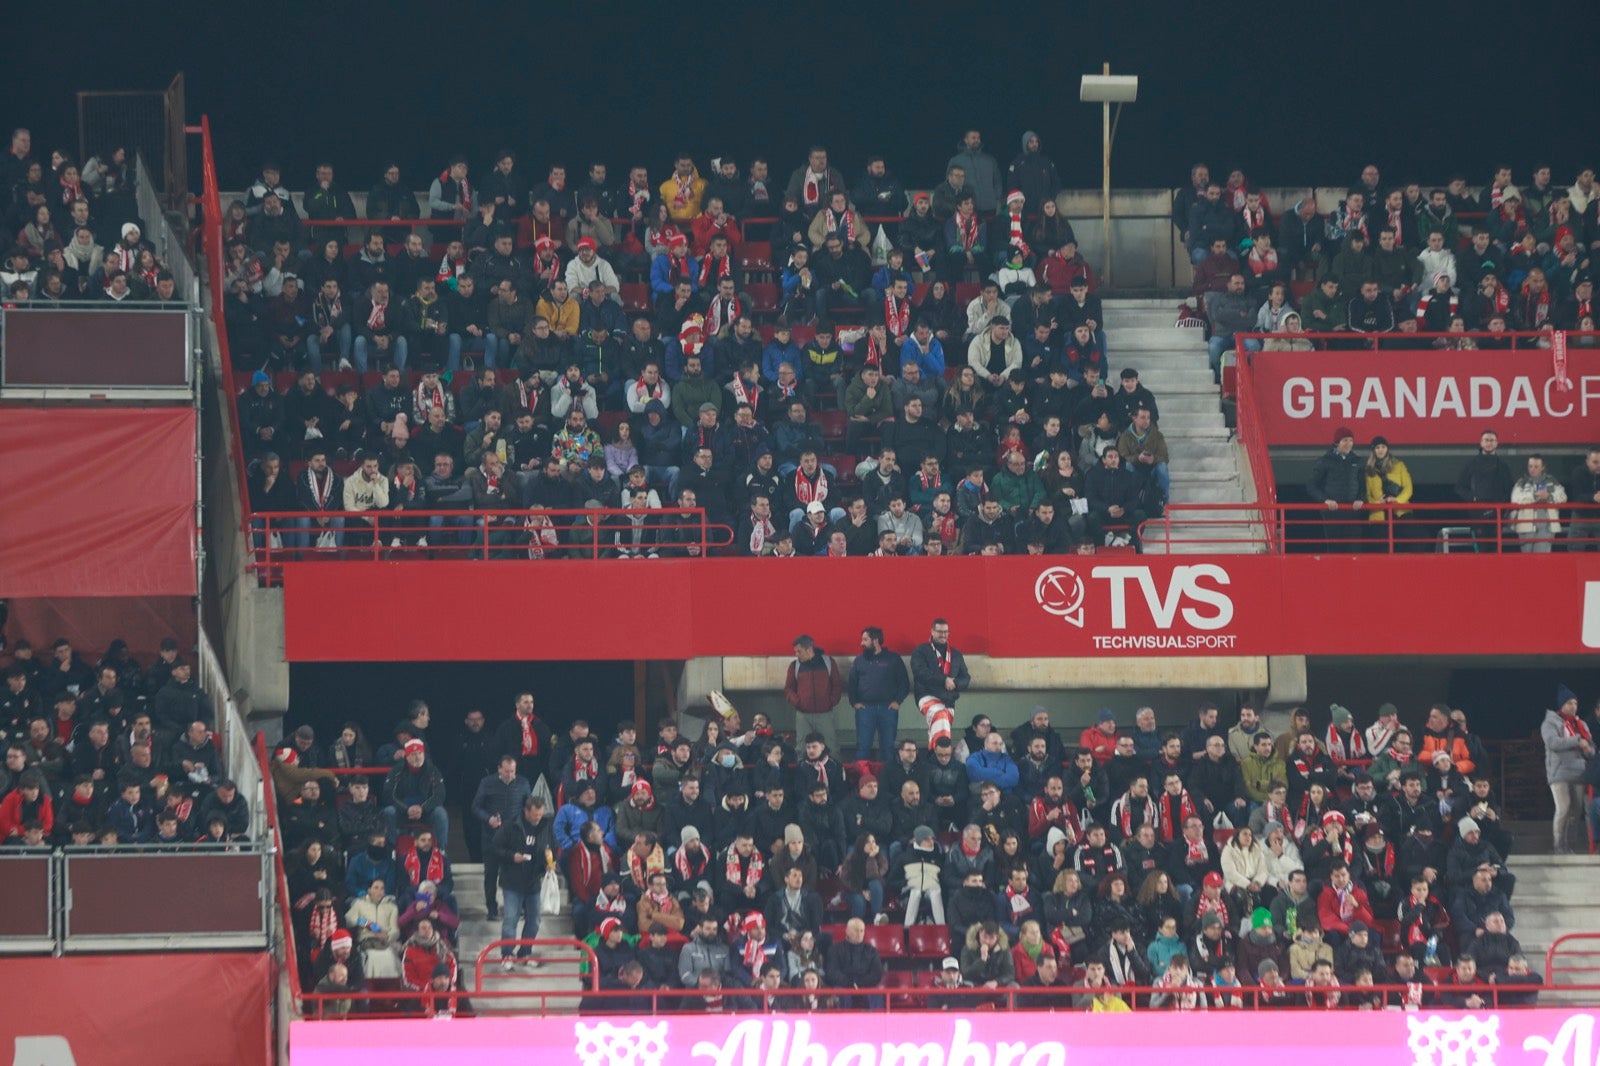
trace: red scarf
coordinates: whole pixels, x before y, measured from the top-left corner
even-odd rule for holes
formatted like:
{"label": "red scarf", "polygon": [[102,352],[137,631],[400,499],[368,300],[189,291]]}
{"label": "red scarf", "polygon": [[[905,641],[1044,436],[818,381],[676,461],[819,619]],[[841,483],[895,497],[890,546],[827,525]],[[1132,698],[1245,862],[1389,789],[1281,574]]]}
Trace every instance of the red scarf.
{"label": "red scarf", "polygon": [[367,322],[369,329],[375,332],[384,331],[386,326],[386,315],[387,303],[381,304],[373,302]]}
{"label": "red scarf", "polygon": [[[456,182],[458,196],[457,205],[471,210],[472,198],[470,181],[465,177]],[[454,180],[450,174],[450,168],[447,167],[438,177],[442,187]]]}
{"label": "red scarf", "polygon": [[1266,229],[1265,210],[1258,206],[1253,212],[1247,203],[1241,212],[1246,233],[1252,235]]}
{"label": "red scarf", "polygon": [[[540,751],[539,739],[534,724],[536,720],[532,714],[525,718],[519,715],[518,720],[521,731],[521,754],[525,757],[537,756]],[[486,473],[485,478],[490,482],[491,490],[497,490],[498,484],[498,477],[489,477]]]}
{"label": "red scarf", "polygon": [[534,278],[542,279],[548,285],[552,285],[560,276],[561,265],[559,257],[552,254],[548,261],[536,255],[534,262]]}
{"label": "red scarf", "polygon": [[687,884],[699,880],[709,864],[710,855],[708,850],[702,846],[696,857],[692,861],[689,855],[689,849],[685,846],[678,849],[675,853],[673,861],[675,869],[683,882]]}
{"label": "red scarf", "polygon": [[[1435,298],[1441,295],[1431,290],[1420,297],[1415,318],[1419,326],[1424,323],[1427,311]],[[1459,310],[1459,297],[1452,291],[1448,296],[1449,313],[1452,318],[1456,316]]]}
{"label": "red scarf", "polygon": [[766,950],[768,946],[765,939],[758,941],[747,935],[742,949],[741,956],[743,966],[751,972],[753,978],[759,978],[761,965],[767,957]]}
{"label": "red scarf", "polygon": [[[1119,825],[1124,840],[1132,839],[1136,827],[1133,821],[1133,809],[1136,799],[1130,795],[1124,795],[1120,804]],[[1145,796],[1141,805],[1142,812],[1138,825],[1156,825],[1156,812],[1154,804]]]}
{"label": "red scarf", "polygon": [[1388,211],[1385,229],[1393,233],[1395,237],[1397,245],[1403,245],[1402,209]]}
{"label": "red scarf", "polygon": [[725,865],[725,879],[730,883],[741,888],[748,887],[759,887],[764,870],[764,863],[758,850],[753,849],[749,858],[747,866],[742,870],[739,856],[733,848],[729,848]]}
{"label": "red scarf", "polygon": [[967,215],[956,214],[955,219],[958,239],[963,251],[970,252],[978,240],[979,228],[975,212]]}
{"label": "red scarf", "polygon": [[[821,190],[821,183],[818,175],[813,174],[808,167],[803,193],[803,203],[808,206],[815,205],[820,202]],[[825,178],[826,174],[819,176]]]}
{"label": "red scarf", "polygon": [[307,472],[309,485],[317,510],[326,510],[331,495],[334,482],[334,473],[330,470],[324,470],[324,478],[319,485],[317,472],[308,468]]}
{"label": "red scarf", "polygon": [[910,299],[898,300],[891,291],[885,298],[885,324],[890,336],[897,340],[903,339],[908,332],[910,315]]}
{"label": "red scarf", "polygon": [[434,407],[445,408],[445,395],[442,383],[436,384],[432,391],[428,389],[425,383],[419,383],[414,396],[416,410],[423,415],[422,421],[426,421],[427,412]]}
{"label": "red scarf", "polygon": [[731,256],[725,256],[717,258],[707,255],[701,263],[698,285],[700,289],[715,288],[711,273],[714,262],[716,270],[715,281],[731,276]]}
{"label": "red scarf", "polygon": [[592,759],[586,762],[574,756],[572,763],[571,776],[575,782],[583,781],[598,780],[599,774],[598,760]]}
{"label": "red scarf", "polygon": [[693,172],[689,176],[685,177],[674,174],[673,179],[675,186],[673,201],[673,206],[681,210],[686,209],[693,195]]}
{"label": "red scarf", "polygon": [[62,204],[69,209],[74,202],[81,201],[86,201],[88,198],[83,188],[81,181],[74,183],[69,183],[64,176],[59,180],[62,192]]}
{"label": "red scarf", "polygon": [[613,864],[611,850],[602,843],[597,850],[586,846],[576,847],[579,880],[585,885],[594,884],[598,885],[606,873],[612,872]]}
{"label": "red scarf", "polygon": [[1325,738],[1325,744],[1331,757],[1337,761],[1366,758],[1366,750],[1360,732],[1354,729],[1348,734],[1348,741],[1345,740],[1346,734],[1330,723]]}
{"label": "red scarf", "polygon": [[1009,221],[1009,241],[1010,245],[1020,250],[1025,257],[1031,255],[1031,250],[1023,235],[1023,223],[1022,216],[1019,212],[1008,215]]}
{"label": "red scarf", "polygon": [[815,481],[809,480],[802,469],[797,469],[794,475],[794,493],[796,501],[803,507],[814,500],[819,502],[827,500],[829,486],[826,472],[819,465]]}
{"label": "red scarf", "polygon": [[1524,305],[1523,312],[1524,325],[1529,328],[1538,328],[1548,320],[1551,302],[1551,291],[1548,287],[1538,293],[1534,293],[1524,288],[1521,294]]}
{"label": "red scarf", "polygon": [[1353,862],[1354,855],[1351,834],[1347,833],[1340,833],[1340,841],[1336,844],[1328,840],[1325,833],[1323,838],[1328,844],[1330,852],[1341,856],[1346,864]]}
{"label": "red scarf", "polygon": [[1584,740],[1593,742],[1588,725],[1577,715],[1569,718],[1562,715],[1562,723],[1566,736],[1580,737]]}
{"label": "red scarf", "polygon": [[1157,823],[1159,831],[1163,839],[1170,841],[1181,835],[1182,826],[1189,816],[1198,816],[1198,811],[1188,792],[1184,789],[1177,798],[1177,807],[1174,811],[1174,797],[1163,790],[1157,801],[1159,819]]}
{"label": "red scarf", "polygon": [[442,851],[437,846],[430,851],[425,877],[423,873],[417,849],[408,850],[404,863],[410,885],[420,885],[423,880],[432,881],[437,887],[444,881],[444,861]]}
{"label": "red scarf", "polygon": [[957,533],[956,514],[952,511],[941,515],[935,511],[929,511],[930,532],[948,546],[954,543]]}
{"label": "red scarf", "polygon": [[1395,871],[1395,850],[1393,844],[1386,843],[1382,852],[1374,853],[1370,849],[1366,849],[1367,860],[1372,870],[1384,878],[1391,878]]}
{"label": "red scarf", "polygon": [[1216,913],[1221,918],[1223,929],[1228,929],[1230,925],[1226,898],[1220,895],[1215,901],[1208,899],[1205,894],[1201,892],[1195,909],[1195,919],[1197,926],[1206,914]]}
{"label": "red scarf", "polygon": [[542,391],[537,388],[530,390],[527,384],[519,379],[517,385],[519,400],[519,409],[524,409],[531,412],[536,411]]}
{"label": "red scarf", "polygon": [[730,327],[743,311],[740,302],[736,297],[728,300],[719,296],[713,299],[709,311],[709,321],[707,325],[707,331],[714,333],[718,332],[725,327]]}
{"label": "red scarf", "polygon": [[829,207],[826,211],[826,233],[830,235],[842,232],[846,248],[856,241],[855,213],[847,208],[842,215],[837,214]]}
{"label": "red scarf", "polygon": [[862,365],[881,369],[883,353],[875,334],[868,334],[867,351]]}
{"label": "red scarf", "polygon": [[736,373],[731,383],[731,388],[737,404],[749,404],[753,413],[757,410],[761,392],[760,387],[747,385],[740,374]]}
{"label": "red scarf", "polygon": [[642,889],[646,887],[651,874],[664,869],[661,850],[658,845],[645,857],[641,858],[636,849],[630,847],[627,851],[629,874],[635,885]]}

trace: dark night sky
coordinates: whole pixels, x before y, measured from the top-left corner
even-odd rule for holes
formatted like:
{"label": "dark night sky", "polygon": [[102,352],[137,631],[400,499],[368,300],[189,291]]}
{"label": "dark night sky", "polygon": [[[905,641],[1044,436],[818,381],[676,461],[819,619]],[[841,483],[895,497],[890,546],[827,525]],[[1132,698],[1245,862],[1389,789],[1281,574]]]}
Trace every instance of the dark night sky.
{"label": "dark night sky", "polygon": [[74,92],[80,89],[155,88],[179,69],[186,73],[190,118],[211,114],[224,187],[243,185],[265,154],[281,159],[290,188],[304,188],[317,155],[330,156],[348,187],[366,189],[392,154],[413,187],[422,187],[459,150],[480,168],[501,144],[513,146],[531,178],[551,162],[606,161],[615,176],[637,159],[660,181],[680,145],[703,167],[712,154],[766,155],[780,180],[802,160],[806,144],[821,140],[852,181],[869,151],[880,150],[908,186],[932,185],[965,125],[978,124],[1003,168],[1025,128],[1037,129],[1069,187],[1099,184],[1099,109],[1077,103],[1077,77],[1109,58],[1116,72],[1142,75],[1141,101],[1125,111],[1115,155],[1117,186],[1173,186],[1197,157],[1218,171],[1241,165],[1257,184],[1341,183],[1375,160],[1388,180],[1440,181],[1458,168],[1476,185],[1503,157],[1521,183],[1536,160],[1548,160],[1565,183],[1594,149],[1596,75],[1592,57],[1580,50],[1588,5],[1371,5],[1371,14],[1346,15],[1334,7],[1270,6],[1273,17],[1240,14],[1230,5],[1179,3],[960,5],[875,6],[818,0],[777,12],[593,0],[576,5],[462,3],[282,4],[244,20],[231,5],[174,4],[138,25],[108,25],[86,38],[77,19],[45,19],[14,37],[37,62],[4,93],[3,121],[33,127],[36,149],[76,144]]}

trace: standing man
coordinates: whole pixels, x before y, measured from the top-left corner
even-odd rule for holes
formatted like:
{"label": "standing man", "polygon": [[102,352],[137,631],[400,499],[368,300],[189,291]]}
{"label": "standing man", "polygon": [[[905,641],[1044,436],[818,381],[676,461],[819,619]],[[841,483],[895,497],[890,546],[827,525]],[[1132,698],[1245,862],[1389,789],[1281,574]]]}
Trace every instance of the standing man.
{"label": "standing man", "polygon": [[962,693],[970,687],[971,677],[962,653],[950,646],[950,628],[946,619],[937,618],[932,622],[929,642],[920,646],[913,652],[911,662],[914,696],[918,701],[925,696],[934,696],[953,708]]}
{"label": "standing man", "polygon": [[1345,542],[1358,541],[1365,525],[1359,512],[1365,499],[1365,482],[1362,462],[1354,454],[1354,434],[1349,428],[1341,427],[1335,431],[1333,447],[1316,462],[1306,487],[1311,500],[1321,502],[1327,510],[1322,522],[1324,537],[1320,550],[1330,552],[1349,550]]}
{"label": "standing man", "polygon": [[977,210],[986,215],[993,214],[1000,205],[1001,185],[1001,173],[997,162],[992,155],[984,151],[981,133],[978,129],[969,129],[965,133],[956,153],[947,163],[947,167],[962,167],[965,172],[967,186],[972,190]]}
{"label": "standing man", "polygon": [[529,690],[517,694],[513,718],[500,726],[495,735],[495,750],[500,754],[511,754],[517,761],[517,773],[535,787],[544,773],[551,753],[551,735],[548,726],[534,714],[534,696]]}
{"label": "standing man", "polygon": [[898,708],[909,692],[909,681],[904,662],[899,655],[885,649],[882,629],[874,626],[865,628],[861,635],[861,653],[853,662],[848,681],[848,699],[855,710],[856,740],[856,760],[868,760],[876,737],[882,762],[891,762],[898,721]]}
{"label": "standing man", "polygon": [[1574,692],[1565,685],[1557,685],[1557,709],[1547,711],[1540,731],[1545,750],[1547,780],[1554,800],[1553,835],[1554,850],[1558,854],[1571,853],[1571,824],[1583,820],[1586,761],[1596,753],[1592,733],[1580,715],[1578,701]]}
{"label": "standing man", "polygon": [[493,775],[499,753],[496,749],[493,736],[485,730],[485,716],[481,709],[471,708],[464,715],[465,731],[457,742],[446,777],[447,794],[459,798],[466,804],[463,811],[469,857],[472,862],[486,862],[483,845],[486,838],[474,831],[471,814],[471,803],[481,781]]}
{"label": "standing man", "polygon": [[[1583,464],[1566,484],[1567,498],[1571,503],[1585,505],[1600,504],[1600,445],[1588,448]],[[1590,510],[1574,510],[1568,532],[1568,551],[1575,552],[1600,551],[1600,511]]]}
{"label": "standing man", "polygon": [[1264,730],[1257,710],[1250,701],[1246,701],[1240,707],[1238,723],[1229,730],[1227,736],[1227,748],[1234,758],[1242,764],[1251,752],[1256,736]]}
{"label": "standing man", "polygon": [[836,662],[819,648],[808,634],[795,637],[793,644],[795,659],[789,664],[785,685],[785,695],[797,713],[796,732],[800,737],[815,731],[822,736],[828,749],[836,753],[838,749],[837,727],[832,714],[843,693],[843,681]]}
{"label": "standing man", "polygon": [[525,802],[532,794],[531,782],[517,774],[517,758],[510,754],[500,755],[496,774],[480,779],[470,805],[470,814],[476,821],[477,833],[468,833],[469,839],[477,835],[481,842],[479,850],[483,857],[483,880],[488,920],[493,921],[499,918],[496,890],[500,866],[500,855],[495,843],[496,836],[503,826],[514,822],[519,816]]}
{"label": "standing man", "polygon": [[[500,935],[502,940],[526,939],[531,940],[538,938],[540,921],[539,894],[540,883],[546,870],[554,866],[554,844],[551,819],[546,816],[546,803],[541,797],[530,795],[523,801],[521,815],[499,828],[494,845],[500,862],[500,885],[504,904]],[[518,955],[525,966],[536,970],[540,963],[532,958],[530,946],[524,945],[519,948],[507,944],[501,946],[502,972],[514,970],[513,954]]]}
{"label": "standing man", "polygon": [[[1470,505],[1497,504],[1509,501],[1514,481],[1508,466],[1498,455],[1498,434],[1492,429],[1485,429],[1480,436],[1480,450],[1464,467],[1456,483],[1456,496]],[[1496,510],[1475,509],[1470,512],[1477,525],[1475,534],[1488,542],[1485,546],[1497,545],[1495,530],[1498,520]]]}

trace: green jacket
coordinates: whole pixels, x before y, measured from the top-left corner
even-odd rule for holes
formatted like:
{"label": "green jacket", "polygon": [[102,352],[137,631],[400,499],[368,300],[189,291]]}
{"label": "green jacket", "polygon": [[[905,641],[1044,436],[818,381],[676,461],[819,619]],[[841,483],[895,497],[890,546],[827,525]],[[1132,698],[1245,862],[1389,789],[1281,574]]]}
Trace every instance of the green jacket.
{"label": "green jacket", "polygon": [[[1347,325],[1347,308],[1348,300],[1342,292],[1329,299],[1319,285],[1305,297],[1302,308],[1304,328],[1310,332],[1325,332]],[[1320,311],[1324,312],[1325,317],[1318,318],[1315,312]]]}
{"label": "green jacket", "polygon": [[1334,256],[1330,263],[1326,276],[1332,276],[1339,281],[1341,291],[1347,299],[1352,299],[1359,291],[1362,284],[1368,280],[1375,280],[1377,276],[1374,258],[1364,251],[1358,252],[1347,249]]}
{"label": "green jacket", "polygon": [[722,407],[723,391],[717,383],[705,377],[691,377],[684,375],[671,388],[671,412],[678,422],[687,427],[695,425],[699,418],[699,409],[703,403],[710,403],[718,407],[719,411]]}
{"label": "green jacket", "polygon": [[873,397],[868,398],[866,385],[862,375],[858,373],[846,389],[844,401],[845,410],[850,417],[865,417],[869,423],[875,425],[892,416],[894,411],[890,384],[880,378]]}
{"label": "green jacket", "polygon": [[1283,759],[1272,756],[1264,759],[1252,750],[1241,763],[1241,772],[1246,793],[1250,800],[1257,803],[1263,803],[1267,801],[1270,784],[1274,781],[1286,782],[1286,765]]}
{"label": "green jacket", "polygon": [[1417,223],[1419,238],[1425,249],[1429,235],[1434,232],[1441,232],[1444,237],[1444,247],[1448,250],[1456,250],[1460,235],[1459,223],[1454,213],[1448,210],[1443,219],[1437,217],[1429,210],[1424,209],[1417,214]]}
{"label": "green jacket", "polygon": [[1380,286],[1380,291],[1386,294],[1407,286],[1415,287],[1419,283],[1421,275],[1421,265],[1414,254],[1400,248],[1387,252],[1380,248],[1373,253],[1374,266]]}
{"label": "green jacket", "polygon": [[992,483],[992,493],[1003,509],[1017,518],[1025,517],[1043,498],[1043,486],[1038,474],[1028,467],[1021,476],[1004,469],[994,476]]}

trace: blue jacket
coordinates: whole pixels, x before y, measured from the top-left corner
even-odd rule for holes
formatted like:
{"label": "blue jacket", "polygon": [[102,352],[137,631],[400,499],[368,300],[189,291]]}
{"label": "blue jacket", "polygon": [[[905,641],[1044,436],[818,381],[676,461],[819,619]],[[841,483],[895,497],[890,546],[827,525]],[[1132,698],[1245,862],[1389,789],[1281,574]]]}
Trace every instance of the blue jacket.
{"label": "blue jacket", "polygon": [[894,271],[885,265],[878,268],[871,278],[871,287],[881,294],[887,293],[894,280],[899,279],[907,280],[908,290],[913,287],[909,273],[903,269]]}
{"label": "blue jacket", "polygon": [[602,827],[605,842],[610,848],[616,849],[614,814],[608,806],[598,805],[591,811],[587,811],[572,802],[562,806],[556,815],[553,829],[558,848],[563,854],[580,842],[580,832],[585,822],[594,821]]}
{"label": "blue jacket", "polygon": [[[681,343],[676,337],[669,337],[664,341],[665,355],[665,365],[662,370],[669,383],[674,385],[683,377],[684,363],[684,355]],[[702,362],[703,376],[709,380],[716,380],[715,350],[713,345],[702,345],[698,354]]]}
{"label": "blue jacket", "polygon": [[920,350],[913,339],[908,338],[901,346],[900,355],[902,365],[908,359],[914,359],[919,365],[924,377],[942,385],[946,368],[945,355],[941,343],[937,337],[930,338],[928,351],[924,353]]}
{"label": "blue jacket", "polygon": [[760,370],[763,381],[776,381],[778,377],[779,365],[784,362],[790,363],[795,372],[797,380],[803,380],[803,366],[801,349],[791,341],[788,345],[780,345],[775,339],[766,343],[762,353]]}
{"label": "blue jacket", "polygon": [[386,888],[392,892],[396,892],[398,887],[395,880],[397,871],[393,858],[387,857],[380,861],[373,860],[363,849],[353,853],[348,865],[346,875],[346,885],[348,892],[352,897],[365,894],[373,880],[380,878],[384,881]]}
{"label": "blue jacket", "polygon": [[1003,793],[1008,793],[1015,789],[1019,782],[1019,769],[1010,755],[1006,752],[992,753],[985,750],[980,750],[969,754],[965,764],[969,779],[974,785],[991,781],[995,783]]}
{"label": "blue jacket", "polygon": [[[651,291],[655,296],[672,295],[674,287],[670,279],[672,274],[668,261],[670,257],[663,253],[655,256],[652,262],[650,274]],[[699,262],[692,256],[686,256],[686,262],[692,291],[698,291]]]}

